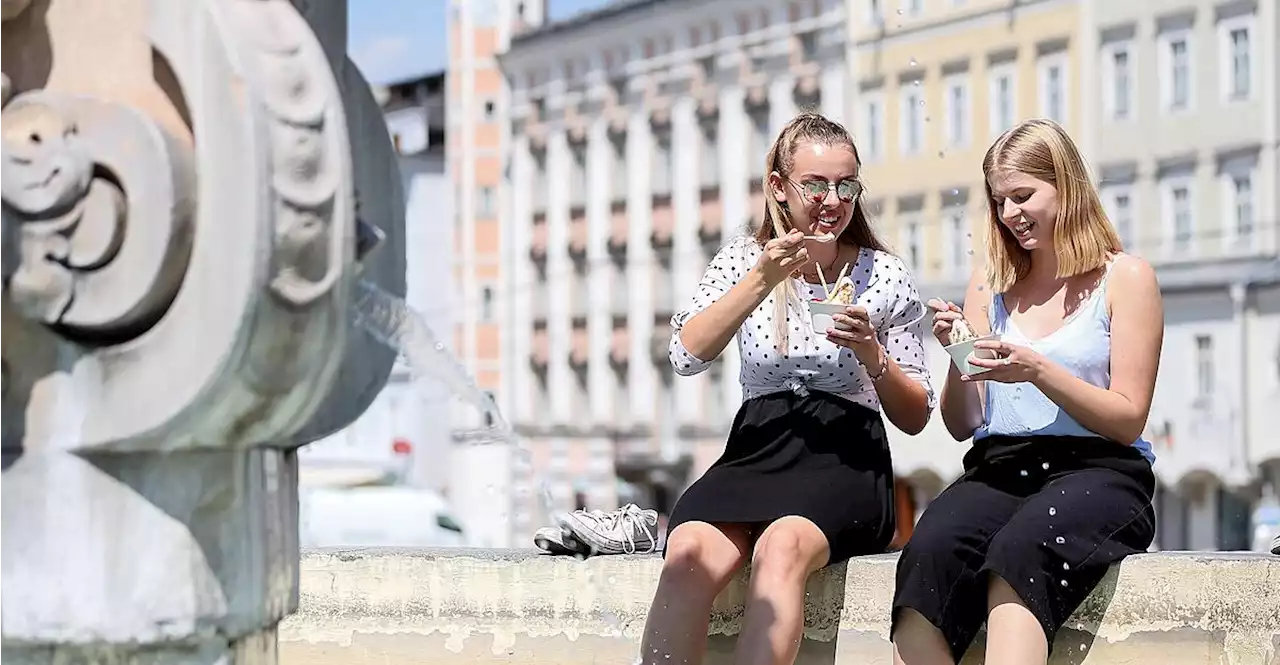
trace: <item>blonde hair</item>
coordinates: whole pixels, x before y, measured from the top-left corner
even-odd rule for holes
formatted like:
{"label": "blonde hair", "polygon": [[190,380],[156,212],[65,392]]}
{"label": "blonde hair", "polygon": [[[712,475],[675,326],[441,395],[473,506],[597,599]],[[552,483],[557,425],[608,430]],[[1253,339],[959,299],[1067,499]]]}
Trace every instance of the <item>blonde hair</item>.
{"label": "blonde hair", "polygon": [[1031,119],[1018,124],[1001,135],[988,150],[983,161],[984,184],[987,196],[989,228],[987,246],[986,280],[994,292],[1003,293],[1028,274],[1031,264],[1030,252],[1022,248],[1009,230],[1001,221],[1000,211],[991,188],[991,178],[998,172],[1017,172],[1053,185],[1057,190],[1058,210],[1054,231],[1054,245],[1057,258],[1057,277],[1066,278],[1085,273],[1104,266],[1112,254],[1122,251],[1121,241],[1107,216],[1078,148],[1062,127],[1049,119]]}
{"label": "blonde hair", "polygon": [[[794,167],[794,158],[797,148],[806,143],[835,147],[846,147],[852,152],[859,167],[861,162],[857,149],[848,131],[839,123],[813,112],[805,112],[796,116],[783,128],[767,153],[762,184],[765,205],[761,224],[755,234],[755,239],[762,248],[769,240],[786,235],[794,228],[791,212],[785,204],[777,201],[770,179],[774,171],[786,180]],[[879,251],[889,251],[871,230],[870,217],[863,202],[863,195],[853,201],[853,211],[850,223],[837,239],[837,242]],[[774,347],[779,353],[786,354],[788,337],[787,316],[790,303],[799,299],[789,280],[784,280],[775,287],[771,296],[774,301]]]}

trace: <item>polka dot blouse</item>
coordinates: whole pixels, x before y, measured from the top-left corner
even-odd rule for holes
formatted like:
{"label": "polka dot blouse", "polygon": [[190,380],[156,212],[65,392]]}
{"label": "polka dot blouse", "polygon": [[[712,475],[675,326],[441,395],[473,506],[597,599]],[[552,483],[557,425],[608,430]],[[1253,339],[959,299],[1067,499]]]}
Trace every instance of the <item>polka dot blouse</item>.
{"label": "polka dot blouse", "polygon": [[[828,340],[824,331],[814,331],[806,303],[824,298],[822,287],[797,279],[790,280],[802,303],[794,303],[787,309],[787,350],[780,354],[775,348],[774,298],[772,294],[749,315],[736,334],[741,360],[740,378],[744,400],[784,390],[817,390],[839,395],[868,408],[879,410],[878,396],[867,372],[851,351]],[[885,252],[863,249],[848,272],[855,284],[855,302],[867,307],[882,346],[904,373],[926,389],[930,411],[936,405],[923,346],[925,310],[906,265],[898,258]],[[711,261],[689,306],[672,317],[673,332],[669,347],[669,358],[677,374],[692,375],[708,369],[713,359],[695,358],[683,345],[680,333],[684,324],[719,298],[741,280],[756,263],[763,249],[752,237],[739,236],[722,248]]]}

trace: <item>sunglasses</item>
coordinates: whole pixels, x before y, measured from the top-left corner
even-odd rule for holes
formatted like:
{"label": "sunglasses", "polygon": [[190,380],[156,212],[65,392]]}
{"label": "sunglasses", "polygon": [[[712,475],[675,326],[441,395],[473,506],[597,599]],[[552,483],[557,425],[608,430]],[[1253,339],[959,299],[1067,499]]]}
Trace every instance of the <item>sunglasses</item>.
{"label": "sunglasses", "polygon": [[830,191],[834,189],[838,198],[845,203],[851,203],[862,193],[863,189],[862,183],[853,179],[847,179],[834,183],[819,178],[798,183],[792,182],[797,185],[801,193],[815,203],[820,203],[825,200]]}

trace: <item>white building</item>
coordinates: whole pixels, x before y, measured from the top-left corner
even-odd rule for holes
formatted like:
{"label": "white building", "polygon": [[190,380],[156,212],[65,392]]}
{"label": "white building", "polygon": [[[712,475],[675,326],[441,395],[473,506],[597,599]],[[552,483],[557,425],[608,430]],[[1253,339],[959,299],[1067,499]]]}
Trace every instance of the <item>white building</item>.
{"label": "white building", "polygon": [[[501,60],[509,90],[503,234],[513,260],[506,281],[511,342],[503,354],[513,421],[535,449],[535,465],[560,506],[610,507],[615,475],[642,488],[643,502],[662,511],[717,456],[740,398],[734,347],[706,374],[676,380],[666,362],[667,320],[696,287],[703,268],[720,243],[758,220],[763,204],[759,187],[765,151],[780,127],[801,107],[816,108],[856,130],[882,235],[911,259],[923,293],[957,298],[985,214],[979,160],[992,138],[1019,118],[1055,116],[1078,137],[1102,178],[1107,204],[1128,245],[1157,265],[1166,292],[1167,334],[1151,427],[1162,487],[1160,547],[1213,549],[1246,545],[1250,507],[1260,498],[1265,468],[1275,475],[1280,443],[1263,437],[1264,408],[1280,404],[1280,269],[1277,264],[1277,15],[1275,2],[1008,2],[891,3],[824,0],[782,3],[747,0],[634,0],[514,36]],[[893,439],[903,514],[917,513],[959,470],[966,444],[952,442],[936,416],[922,435]],[[936,380],[941,384],[948,358],[930,341]],[[513,529],[533,531],[528,510],[517,514]]]}

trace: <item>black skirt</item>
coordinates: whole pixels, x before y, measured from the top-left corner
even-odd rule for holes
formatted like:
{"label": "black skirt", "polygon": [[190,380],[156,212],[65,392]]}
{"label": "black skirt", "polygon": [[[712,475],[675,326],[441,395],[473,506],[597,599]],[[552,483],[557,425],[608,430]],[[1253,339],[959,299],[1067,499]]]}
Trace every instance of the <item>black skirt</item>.
{"label": "black skirt", "polygon": [[835,395],[811,390],[805,396],[789,390],[745,400],[733,423],[723,455],[678,499],[668,523],[668,534],[684,522],[748,524],[758,528],[786,516],[801,516],[811,521],[825,534],[831,551],[827,566],[857,555],[883,553],[891,541],[895,531],[892,464],[884,425],[879,413]]}
{"label": "black skirt", "polygon": [[1009,584],[1039,621],[1052,650],[1055,633],[1092,591],[1112,564],[1131,554],[1145,551],[1154,539],[1155,517],[1152,502],[1155,481],[1150,463],[1134,448],[1099,438],[1044,436],[1022,438],[995,436],[977,441],[964,459],[965,473],[927,507],[898,561],[893,616],[895,628],[902,608],[915,609],[942,632],[959,662],[986,618],[988,575],[995,574]]}

